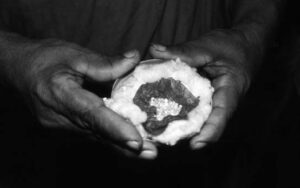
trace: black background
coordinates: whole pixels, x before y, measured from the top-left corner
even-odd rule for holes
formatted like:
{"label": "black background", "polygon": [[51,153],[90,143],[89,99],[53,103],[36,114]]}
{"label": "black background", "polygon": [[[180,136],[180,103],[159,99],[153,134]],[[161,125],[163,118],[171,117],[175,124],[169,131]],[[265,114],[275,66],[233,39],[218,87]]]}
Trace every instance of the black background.
{"label": "black background", "polygon": [[68,133],[46,130],[40,128],[18,95],[8,88],[1,88],[0,125],[0,187],[112,187],[116,186],[147,187],[190,187],[195,184],[203,187],[299,187],[299,172],[300,166],[299,143],[299,93],[300,79],[297,83],[297,77],[300,63],[298,50],[300,50],[298,37],[300,33],[298,21],[299,16],[296,3],[289,1],[283,12],[276,38],[267,53],[266,60],[248,92],[230,122],[222,138],[219,142],[200,151],[191,151],[186,147],[187,143],[180,143],[176,148],[160,148],[159,159],[149,162],[126,159],[120,156],[99,143],[90,142],[79,136]]}

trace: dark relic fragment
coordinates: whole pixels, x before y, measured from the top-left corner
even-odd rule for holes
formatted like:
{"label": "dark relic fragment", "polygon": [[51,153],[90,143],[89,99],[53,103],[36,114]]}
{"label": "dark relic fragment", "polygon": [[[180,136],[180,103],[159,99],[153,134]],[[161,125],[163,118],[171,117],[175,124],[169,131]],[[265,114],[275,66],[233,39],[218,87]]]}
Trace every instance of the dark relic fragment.
{"label": "dark relic fragment", "polygon": [[[141,85],[133,99],[134,104],[136,104],[143,111],[147,113],[147,121],[143,125],[146,131],[151,134],[156,136],[162,133],[170,122],[181,119],[187,119],[187,114],[193,109],[198,106],[199,102],[199,98],[195,97],[181,82],[176,80],[172,78],[163,78],[158,81],[152,83],[148,83]],[[176,104],[176,107],[180,107],[180,112],[176,115],[167,115],[161,119],[162,118],[158,118],[158,111],[157,106],[153,105],[153,101],[164,102],[168,101],[168,103]],[[173,109],[162,109],[166,111]],[[168,108],[173,107],[170,104]]]}

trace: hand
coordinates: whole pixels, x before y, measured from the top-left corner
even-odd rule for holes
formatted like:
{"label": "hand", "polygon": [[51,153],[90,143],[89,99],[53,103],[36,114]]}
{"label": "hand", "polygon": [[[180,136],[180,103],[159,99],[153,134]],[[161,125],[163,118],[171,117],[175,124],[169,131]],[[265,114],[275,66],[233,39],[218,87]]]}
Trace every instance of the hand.
{"label": "hand", "polygon": [[42,125],[46,127],[73,130],[92,135],[120,151],[125,155],[147,159],[152,159],[156,157],[157,151],[154,145],[149,142],[143,140],[134,126],[116,113],[105,107],[103,100],[93,93],[82,88],[82,84],[86,81],[90,80],[101,83],[116,79],[124,74],[134,67],[139,61],[139,55],[137,51],[126,52],[123,57],[115,57],[115,58],[100,56],[88,50],[74,44],[59,41],[49,40],[43,42],[28,55],[28,58],[24,59],[24,65],[21,70],[18,70],[22,79],[18,81],[22,87],[20,87],[21,94],[24,95],[33,111]]}
{"label": "hand", "polygon": [[245,93],[248,88],[250,80],[250,73],[249,60],[251,59],[247,53],[247,49],[243,47],[245,41],[235,33],[220,31],[216,31],[208,34],[196,41],[189,42],[178,45],[166,47],[161,45],[154,44],[150,49],[150,52],[154,58],[165,59],[172,59],[179,58],[183,61],[206,72],[209,77],[212,81],[212,85],[215,90],[213,97],[212,111],[206,122],[204,124],[199,134],[193,137],[190,141],[190,145],[192,149],[198,149],[203,147],[212,142],[216,142],[220,137],[226,125],[226,123],[234,111],[238,103],[239,98]]}

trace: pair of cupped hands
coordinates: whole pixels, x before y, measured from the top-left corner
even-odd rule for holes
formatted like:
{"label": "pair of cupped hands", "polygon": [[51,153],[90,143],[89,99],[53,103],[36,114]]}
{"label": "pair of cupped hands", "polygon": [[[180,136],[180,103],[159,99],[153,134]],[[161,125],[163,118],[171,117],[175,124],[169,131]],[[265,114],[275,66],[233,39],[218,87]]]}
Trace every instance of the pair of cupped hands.
{"label": "pair of cupped hands", "polygon": [[[40,42],[30,51],[17,72],[23,76],[19,83],[19,89],[40,123],[44,127],[78,131],[92,137],[114,148],[127,156],[145,159],[156,159],[158,152],[156,144],[142,139],[135,126],[105,106],[103,100],[95,94],[83,88],[83,83],[87,81],[102,83],[117,79],[138,65],[140,61],[140,56],[137,50],[126,52],[122,56],[110,57],[100,55],[74,44],[56,40],[47,40]],[[202,70],[211,78],[214,89],[212,111],[200,133],[191,138],[189,142],[192,150],[200,149],[219,139],[232,113],[236,107],[240,96],[244,94],[248,87],[250,78],[246,60],[246,53],[243,47],[243,39],[237,35],[230,32],[214,31],[196,40],[172,46],[165,46],[158,44],[151,45],[149,50],[153,58],[164,59],[173,59],[178,58],[192,66]]]}

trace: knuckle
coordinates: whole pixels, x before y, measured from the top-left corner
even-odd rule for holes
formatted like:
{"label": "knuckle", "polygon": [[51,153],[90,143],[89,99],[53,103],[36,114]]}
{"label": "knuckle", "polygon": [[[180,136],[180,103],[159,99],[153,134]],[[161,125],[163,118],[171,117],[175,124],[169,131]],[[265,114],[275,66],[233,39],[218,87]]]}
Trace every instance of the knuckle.
{"label": "knuckle", "polygon": [[79,51],[73,55],[72,58],[72,68],[77,72],[85,74],[87,73],[89,68],[89,64],[93,63],[94,62],[100,62],[101,60],[97,55],[91,52],[85,51]]}
{"label": "knuckle", "polygon": [[116,70],[117,72],[116,62],[121,62],[121,57],[116,57],[110,58],[106,57],[105,59],[107,64],[108,67],[109,65],[109,70],[112,70],[110,71],[109,72],[110,75],[108,76],[111,78],[116,78],[117,76]]}
{"label": "knuckle", "polygon": [[48,102],[49,98],[49,89],[47,89],[47,85],[43,81],[39,81],[32,84],[31,89],[31,90],[33,94],[33,98],[37,98],[39,101]]}
{"label": "knuckle", "polygon": [[76,60],[74,60],[73,67],[73,69],[77,72],[82,74],[86,74],[88,71],[89,67],[89,63],[84,58],[80,57],[81,58],[76,58]]}
{"label": "knuckle", "polygon": [[66,93],[66,89],[64,85],[59,82],[56,78],[51,78],[47,81],[43,80],[38,82],[34,85],[33,91],[34,95],[33,98],[37,100],[41,106],[45,106],[45,105],[58,110],[62,110],[63,100],[69,100],[65,97],[67,97]]}
{"label": "knuckle", "polygon": [[65,87],[62,83],[61,81],[63,81],[59,78],[53,77],[49,80],[49,84],[50,88],[49,88],[52,95],[56,98],[58,98],[62,96],[64,91],[65,91]]}
{"label": "knuckle", "polygon": [[95,131],[96,129],[96,117],[91,113],[90,109],[86,108],[82,108],[84,109],[80,110],[79,115],[80,113],[80,124],[83,128],[87,128],[92,130]]}

